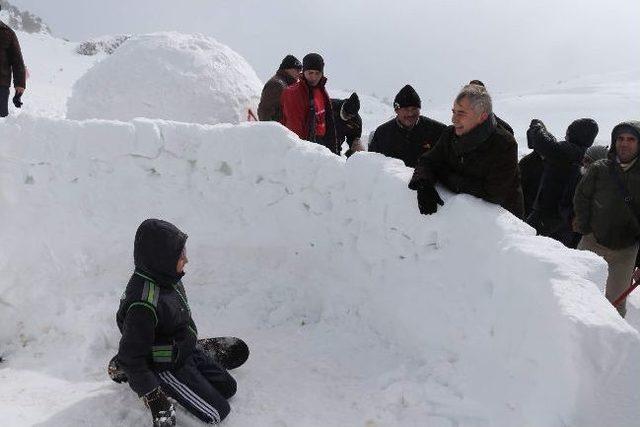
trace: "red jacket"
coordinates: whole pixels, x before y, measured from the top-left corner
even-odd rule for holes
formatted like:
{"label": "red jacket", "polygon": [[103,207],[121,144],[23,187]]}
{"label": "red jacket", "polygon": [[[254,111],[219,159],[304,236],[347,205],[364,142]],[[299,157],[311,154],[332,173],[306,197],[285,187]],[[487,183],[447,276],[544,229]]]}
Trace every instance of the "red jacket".
{"label": "red jacket", "polygon": [[[286,88],[281,95],[282,115],[282,124],[295,133],[302,139],[306,140],[310,140],[310,127],[312,124],[312,119],[310,116],[310,102],[311,90],[303,76],[298,82]],[[323,77],[316,87],[321,90],[324,99],[326,132],[324,136],[312,142],[317,142],[327,147],[334,153],[339,154],[340,152],[335,134],[335,128],[332,109],[331,102],[325,87],[327,79]]]}

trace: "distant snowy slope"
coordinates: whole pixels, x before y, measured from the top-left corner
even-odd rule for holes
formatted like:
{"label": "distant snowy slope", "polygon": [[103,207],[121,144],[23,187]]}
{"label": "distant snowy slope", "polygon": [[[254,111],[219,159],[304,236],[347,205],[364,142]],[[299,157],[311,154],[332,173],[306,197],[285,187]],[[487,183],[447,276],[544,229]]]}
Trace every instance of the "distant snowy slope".
{"label": "distant snowy slope", "polygon": [[21,10],[6,0],[0,0],[0,19],[13,29],[29,33],[50,34],[50,29],[47,24],[44,23],[40,17],[26,10]]}
{"label": "distant snowy slope", "polygon": [[79,55],[74,52],[79,44],[69,42],[43,34],[30,34],[18,31],[17,34],[22,50],[25,63],[29,71],[30,77],[27,81],[27,90],[22,98],[24,103],[21,109],[16,109],[10,101],[10,114],[13,115],[25,112],[41,116],[62,117],[66,116],[66,102],[71,93],[72,86],[89,68],[104,57],[104,55],[97,55],[92,57]]}
{"label": "distant snowy slope", "polygon": [[[405,188],[411,170],[375,154],[358,154],[346,162],[318,146],[303,142],[276,124],[207,126],[140,119],[131,123],[50,119],[25,115],[0,122],[0,183],[2,191],[0,265],[0,345],[7,359],[0,371],[0,408],[6,425],[140,425],[149,422],[146,411],[126,385],[117,385],[106,379],[105,366],[119,343],[113,314],[132,266],[132,239],[138,223],[149,216],[172,220],[189,234],[190,261],[185,282],[202,335],[240,335],[253,347],[250,361],[236,372],[239,388],[227,426],[449,426],[635,426],[640,413],[639,375],[640,335],[620,319],[597,287],[605,278],[605,263],[589,252],[570,251],[550,240],[533,236],[533,230],[500,208],[464,195],[443,194],[447,204],[435,215],[426,217],[417,212],[414,193]],[[198,425],[179,410],[180,425]]]}

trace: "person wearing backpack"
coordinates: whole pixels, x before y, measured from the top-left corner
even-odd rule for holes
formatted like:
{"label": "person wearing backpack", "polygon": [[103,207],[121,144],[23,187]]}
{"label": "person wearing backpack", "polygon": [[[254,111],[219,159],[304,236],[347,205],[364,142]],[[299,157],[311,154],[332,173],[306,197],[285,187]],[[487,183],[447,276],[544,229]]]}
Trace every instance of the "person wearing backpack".
{"label": "person wearing backpack", "polygon": [[[574,224],[575,230],[583,235],[577,249],[589,250],[603,257],[608,265],[608,275],[605,295],[612,304],[629,286],[632,276],[638,251],[640,234],[640,165],[638,161],[640,134],[640,121],[626,121],[615,126],[612,131],[612,141],[608,158],[594,162],[589,168],[577,187],[574,198],[575,219]],[[621,300],[616,307],[622,318],[626,313],[626,300]]]}
{"label": "person wearing backpack", "polygon": [[176,425],[174,406],[168,398],[173,398],[192,414],[202,421],[210,424],[219,423],[230,413],[230,404],[226,401],[236,393],[236,381],[225,369],[209,357],[196,345],[198,332],[192,316],[182,279],[187,261],[185,245],[188,236],[171,223],[157,219],[147,219],[141,223],[135,235],[134,250],[135,269],[121,298],[116,317],[118,327],[122,334],[117,355],[119,366],[125,373],[129,386],[144,402],[151,412],[154,427],[167,427]]}

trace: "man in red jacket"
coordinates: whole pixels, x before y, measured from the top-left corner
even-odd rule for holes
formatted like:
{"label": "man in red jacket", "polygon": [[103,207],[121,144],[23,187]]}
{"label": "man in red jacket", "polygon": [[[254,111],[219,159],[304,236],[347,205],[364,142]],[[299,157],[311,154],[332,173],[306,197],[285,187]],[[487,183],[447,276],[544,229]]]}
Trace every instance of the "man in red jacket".
{"label": "man in red jacket", "polygon": [[300,80],[283,91],[281,98],[283,116],[282,124],[295,133],[302,139],[323,145],[336,154],[340,155],[340,148],[337,143],[331,102],[325,87],[327,79],[323,76],[324,63],[323,59],[318,53],[310,53],[303,58],[303,72]]}

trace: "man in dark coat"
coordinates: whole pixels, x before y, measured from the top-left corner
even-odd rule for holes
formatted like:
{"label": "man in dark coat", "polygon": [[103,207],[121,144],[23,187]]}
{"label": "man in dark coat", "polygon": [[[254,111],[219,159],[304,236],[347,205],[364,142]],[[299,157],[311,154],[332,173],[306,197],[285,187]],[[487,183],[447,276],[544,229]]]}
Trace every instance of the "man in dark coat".
{"label": "man in dark coat", "polygon": [[131,389],[141,397],[150,409],[155,426],[175,426],[175,411],[167,396],[171,397],[202,421],[208,423],[218,423],[228,415],[230,408],[227,400],[236,393],[236,382],[226,371],[196,346],[197,332],[181,279],[184,275],[184,267],[188,261],[185,247],[187,236],[172,224],[162,220],[147,219],[139,227],[135,235],[134,252],[135,269],[121,298],[116,318],[118,327],[122,334],[117,357],[119,365],[125,373]]}
{"label": "man in dark coat", "polygon": [[14,104],[19,108],[22,104],[20,99],[26,87],[26,71],[20,46],[15,32],[5,24],[0,21],[0,117],[6,117],[8,114],[8,104],[12,75],[15,89],[15,95],[13,99]]}
{"label": "man in dark coat", "polygon": [[544,169],[544,165],[542,157],[535,151],[533,151],[522,157],[518,163],[518,165],[521,177],[521,183],[524,199],[524,217],[527,218],[532,211],[535,200],[537,196]]}
{"label": "man in dark coat", "polygon": [[283,114],[282,124],[295,133],[302,139],[323,145],[336,154],[340,154],[335,132],[335,125],[331,102],[325,87],[327,79],[324,75],[324,60],[318,53],[309,53],[303,59],[303,72],[300,80],[284,90],[281,100]]}
{"label": "man in dark coat", "polygon": [[557,142],[555,137],[549,132],[541,120],[533,119],[527,134],[528,146],[542,157],[544,166],[543,173],[533,208],[526,221],[535,228],[539,235],[548,236],[560,241],[570,248],[573,244],[575,239],[571,226],[573,213],[573,197],[576,186],[580,178],[580,169],[586,149],[592,145],[598,133],[598,125],[593,119],[584,118],[573,121],[566,131],[565,141]]}
{"label": "man in dark coat", "polygon": [[396,117],[378,127],[374,132],[370,140],[368,151],[382,154],[388,157],[400,159],[409,167],[415,167],[419,157],[433,147],[439,138],[446,125],[430,118],[420,115],[421,103],[420,97],[412,86],[406,85],[399,91],[394,100],[394,108]]}
{"label": "man in dark coat", "polygon": [[[505,121],[496,115],[494,113],[494,116],[498,125],[498,126],[502,127],[506,130],[514,136],[514,132],[511,126]],[[479,80],[471,80],[468,84],[473,84],[481,86],[486,88],[483,82]]]}
{"label": "man in dark coat", "polygon": [[277,71],[273,77],[267,81],[262,91],[260,101],[258,108],[258,116],[260,121],[276,121],[280,122],[282,118],[281,101],[281,96],[284,89],[296,82],[302,69],[302,65],[298,59],[292,55],[287,55],[282,61]]}
{"label": "man in dark coat", "polygon": [[456,97],[453,107],[452,126],[447,127],[433,149],[421,156],[408,187],[417,191],[419,211],[424,214],[436,213],[437,205],[443,203],[435,188],[435,184],[439,182],[455,193],[466,193],[500,205],[519,218],[523,216],[523,200],[518,171],[517,144],[512,134],[497,124],[492,112],[491,98],[485,88],[477,85],[466,85]]}
{"label": "man in dark coat", "polygon": [[344,141],[349,147],[345,154],[347,158],[351,156],[355,152],[364,150],[361,140],[362,130],[362,120],[359,114],[360,105],[359,96],[355,92],[348,98],[343,100],[335,99],[331,100],[336,132],[337,145],[341,147]]}
{"label": "man in dark coat", "polygon": [[[605,296],[611,303],[615,302],[630,285],[639,245],[640,233],[640,164],[637,159],[640,149],[640,121],[626,121],[615,126],[612,132],[612,142],[608,158],[594,162],[589,168],[577,187],[574,198],[575,220],[575,230],[583,235],[577,249],[589,250],[603,257],[608,265],[608,273]],[[615,307],[623,318],[626,313],[626,301],[624,299]]]}

